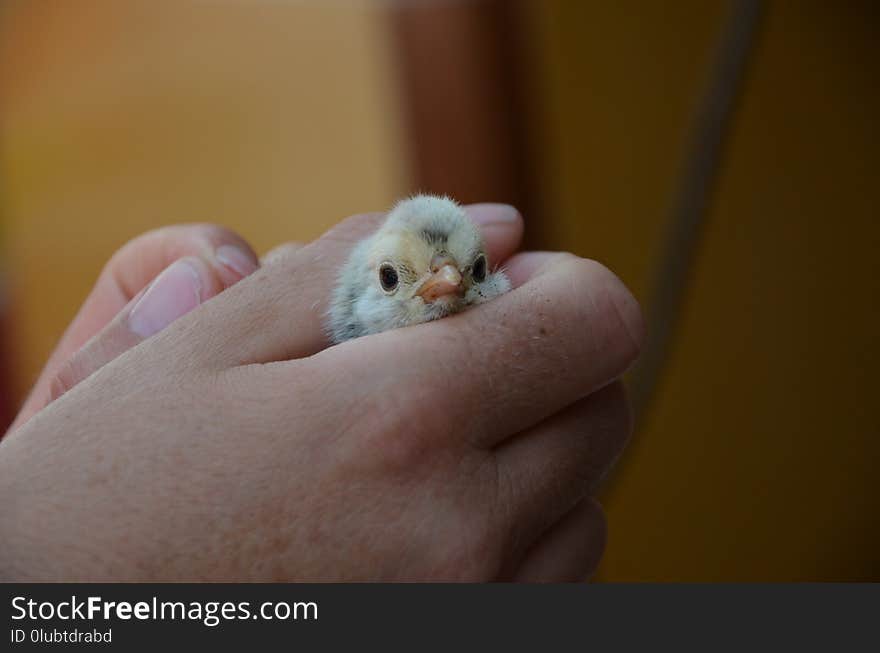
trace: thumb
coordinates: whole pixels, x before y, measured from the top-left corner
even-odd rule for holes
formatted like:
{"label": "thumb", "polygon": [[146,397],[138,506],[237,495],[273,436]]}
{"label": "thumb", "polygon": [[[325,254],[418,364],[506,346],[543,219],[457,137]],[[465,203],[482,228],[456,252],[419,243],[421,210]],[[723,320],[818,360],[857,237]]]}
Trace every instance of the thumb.
{"label": "thumb", "polygon": [[[197,257],[199,261],[194,262],[201,282],[199,304],[258,268],[257,258],[248,244],[238,235],[218,225],[206,224],[184,224],[164,227],[139,236],[117,251],[105,267],[86,301],[61,339],[8,432],[12,432],[59,394],[62,389],[82,380],[85,370],[94,371],[111,359],[110,352],[122,353],[120,340],[106,341],[102,346],[94,336],[103,332],[121,311],[129,312],[158,276],[177,261],[189,257]],[[85,365],[87,357],[83,354],[77,364],[70,361],[86,345],[92,352],[89,365]],[[129,340],[131,347],[143,337]]]}
{"label": "thumb", "polygon": [[55,400],[109,362],[146,339],[162,330],[178,318],[188,313],[224,289],[224,285],[213,268],[197,257],[192,256],[177,260],[160,273],[150,285],[139,293],[97,334],[68,359],[58,370],[50,382],[50,402]]}

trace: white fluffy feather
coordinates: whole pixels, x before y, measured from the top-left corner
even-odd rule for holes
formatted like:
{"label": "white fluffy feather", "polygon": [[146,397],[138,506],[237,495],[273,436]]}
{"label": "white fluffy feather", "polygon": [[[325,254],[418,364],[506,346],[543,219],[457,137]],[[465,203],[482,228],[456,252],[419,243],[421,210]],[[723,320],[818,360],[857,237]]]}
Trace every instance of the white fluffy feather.
{"label": "white fluffy feather", "polygon": [[[509,281],[502,271],[490,271],[485,261],[485,279],[475,279],[475,264],[485,251],[479,230],[468,218],[460,206],[451,199],[425,195],[419,195],[396,204],[376,233],[356,245],[341,271],[333,294],[328,322],[328,331],[334,342],[437,319],[489,300],[509,290]],[[457,293],[441,297],[435,301],[425,301],[418,293],[434,272],[431,263],[439,258],[449,261],[461,277],[461,288]],[[391,265],[395,271],[399,284],[391,291],[383,288],[380,278],[380,268]]]}

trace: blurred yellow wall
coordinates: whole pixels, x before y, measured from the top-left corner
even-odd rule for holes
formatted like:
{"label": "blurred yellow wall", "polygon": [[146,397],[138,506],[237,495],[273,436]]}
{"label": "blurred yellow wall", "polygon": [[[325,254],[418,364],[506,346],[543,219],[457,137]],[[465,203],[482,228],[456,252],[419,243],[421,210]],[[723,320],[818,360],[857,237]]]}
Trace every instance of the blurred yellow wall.
{"label": "blurred yellow wall", "polygon": [[[872,464],[880,459],[880,424],[873,403],[878,394],[878,163],[878,23],[872,2],[771,1],[697,265],[687,307],[658,400],[605,496],[611,527],[609,549],[599,577],[605,580],[809,580],[880,579],[880,489]],[[346,213],[383,208],[409,187],[394,68],[380,3],[170,2],[83,0],[75,4],[32,0],[7,6],[0,45],[0,160],[16,308],[20,391],[28,386],[109,255],[128,238],[161,224],[193,220],[219,221],[245,234],[261,251],[286,239],[310,239]],[[542,110],[543,187],[549,188],[547,219],[537,230],[543,245],[567,248],[607,262],[645,300],[694,108],[700,96],[725,3],[545,0],[531,3]]]}
{"label": "blurred yellow wall", "polygon": [[[610,521],[609,549],[599,577],[606,580],[762,581],[880,579],[880,418],[877,413],[880,315],[878,117],[880,113],[880,22],[873,2],[771,1],[696,266],[683,320],[657,400],[605,495]],[[567,247],[609,263],[645,301],[683,152],[685,131],[701,92],[726,3],[576,2],[554,0],[536,5],[547,98],[548,178],[559,215],[543,229],[547,245]]]}
{"label": "blurred yellow wall", "polygon": [[0,23],[0,162],[4,187],[2,208],[6,218],[18,347],[17,386],[25,392],[111,253],[135,235],[164,224],[194,221],[218,222],[242,233],[260,252],[289,239],[310,240],[346,215],[365,210],[383,210],[401,194],[407,165],[398,130],[398,107],[385,23],[379,7],[370,2],[308,3],[215,1],[81,0],[73,4],[33,0],[8,5]]}

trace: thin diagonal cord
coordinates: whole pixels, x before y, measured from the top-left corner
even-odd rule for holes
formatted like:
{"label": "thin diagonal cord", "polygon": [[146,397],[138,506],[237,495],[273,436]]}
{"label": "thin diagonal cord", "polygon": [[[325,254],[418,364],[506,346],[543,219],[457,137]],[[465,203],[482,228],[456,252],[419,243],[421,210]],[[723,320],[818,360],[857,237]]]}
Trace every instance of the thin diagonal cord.
{"label": "thin diagonal cord", "polygon": [[[10,343],[11,333],[9,328],[11,308],[6,279],[8,271],[5,257],[8,245],[6,237],[8,230],[4,189],[5,191],[4,162],[0,157],[0,440],[12,421],[14,400],[12,390],[12,366],[9,359],[11,350]],[[0,6],[0,39],[4,36],[8,28],[9,14],[13,10],[6,6]],[[2,113],[2,94],[4,89],[0,87],[0,139],[3,135],[4,117]],[[0,47],[0,56],[4,52]]]}
{"label": "thin diagonal cord", "polygon": [[715,55],[706,91],[696,118],[667,233],[649,302],[647,315],[649,327],[643,352],[633,372],[630,387],[637,429],[642,425],[665,369],[687,290],[689,278],[718,176],[736,108],[744,87],[745,71],[755,42],[763,7],[763,0],[734,0]]}

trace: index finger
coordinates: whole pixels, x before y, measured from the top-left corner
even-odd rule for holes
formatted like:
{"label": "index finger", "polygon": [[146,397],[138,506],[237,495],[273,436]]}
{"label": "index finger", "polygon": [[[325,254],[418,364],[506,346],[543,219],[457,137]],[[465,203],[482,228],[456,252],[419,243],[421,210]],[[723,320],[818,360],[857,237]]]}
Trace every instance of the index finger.
{"label": "index finger", "polygon": [[[72,358],[112,321],[122,309],[165,269],[177,260],[186,257],[200,257],[210,269],[209,279],[212,283],[206,285],[205,296],[212,295],[237,282],[258,266],[257,259],[250,246],[237,234],[221,226],[210,224],[183,224],[163,227],[143,234],[130,241],[113,255],[102,271],[87,299],[59,342],[10,430],[14,430],[54,398],[50,385]],[[231,251],[234,259],[228,258]]]}

